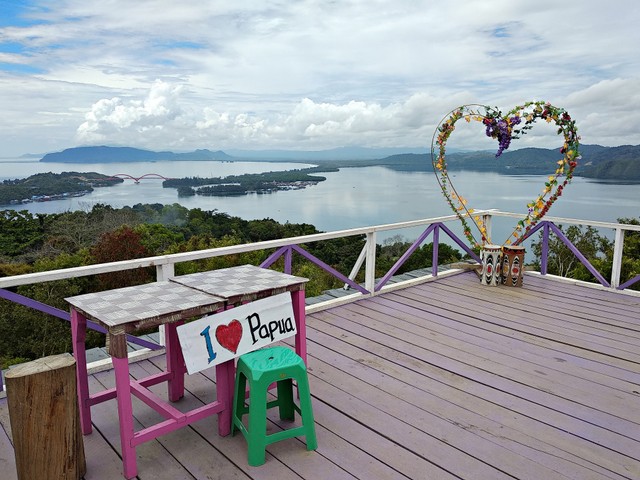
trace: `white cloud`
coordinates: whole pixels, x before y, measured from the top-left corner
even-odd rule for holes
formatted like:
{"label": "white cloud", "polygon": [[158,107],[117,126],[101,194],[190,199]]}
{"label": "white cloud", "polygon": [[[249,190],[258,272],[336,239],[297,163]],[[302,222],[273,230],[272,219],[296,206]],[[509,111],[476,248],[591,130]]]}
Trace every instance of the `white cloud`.
{"label": "white cloud", "polygon": [[[640,143],[640,122],[635,118],[639,103],[640,59],[635,52],[640,41],[640,3],[634,0],[619,0],[615,6],[600,2],[542,0],[532,3],[508,0],[447,2],[363,0],[328,2],[323,0],[220,2],[149,0],[143,2],[63,0],[54,3],[34,0],[29,22],[0,27],[0,101],[4,108],[0,123],[0,141],[6,152],[43,151],[66,148],[79,142],[130,145],[154,149],[177,148],[330,148],[343,145],[384,146],[429,146],[436,123],[457,105],[474,102],[495,105],[505,109],[527,100],[546,100],[568,109],[577,120],[585,143]],[[456,140],[472,145],[475,133],[461,133]],[[521,140],[525,145],[544,140],[544,135]]]}
{"label": "white cloud", "polygon": [[180,109],[178,98],[181,87],[171,85],[158,81],[153,84],[145,100],[129,100],[125,102],[120,98],[102,99],[95,103],[85,117],[85,122],[78,127],[77,136],[81,143],[102,143],[113,138],[134,141],[134,136],[142,136],[149,134],[153,137],[166,132],[175,123],[179,126]]}

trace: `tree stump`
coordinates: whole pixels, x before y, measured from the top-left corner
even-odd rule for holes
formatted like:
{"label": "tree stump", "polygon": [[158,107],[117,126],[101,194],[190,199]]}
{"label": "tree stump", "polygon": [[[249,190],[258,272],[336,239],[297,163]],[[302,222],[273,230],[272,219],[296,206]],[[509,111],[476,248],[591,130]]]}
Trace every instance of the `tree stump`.
{"label": "tree stump", "polygon": [[49,479],[72,480],[81,479],[86,472],[86,467],[83,442],[80,428],[77,396],[75,358],[69,353],[51,356],[19,365],[9,370],[5,376],[9,414],[15,452],[18,480]]}

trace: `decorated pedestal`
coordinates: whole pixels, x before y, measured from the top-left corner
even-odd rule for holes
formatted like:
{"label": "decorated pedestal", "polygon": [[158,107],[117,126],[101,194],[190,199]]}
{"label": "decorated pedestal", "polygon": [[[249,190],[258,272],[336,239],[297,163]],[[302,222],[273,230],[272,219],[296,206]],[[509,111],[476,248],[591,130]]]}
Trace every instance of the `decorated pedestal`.
{"label": "decorated pedestal", "polygon": [[523,273],[525,250],[524,246],[505,246],[503,248],[501,276],[503,285],[515,287],[521,287],[523,282]]}
{"label": "decorated pedestal", "polygon": [[[434,172],[447,202],[462,224],[464,234],[473,248],[480,248],[482,264],[481,284],[496,285],[500,283],[511,286],[521,286],[524,261],[524,248],[519,246],[562,194],[565,188],[571,181],[579,160],[579,138],[575,122],[565,110],[542,100],[518,105],[504,114],[496,108],[477,104],[464,105],[452,111],[440,121],[433,135],[431,146],[431,155]],[[497,158],[510,147],[511,141],[529,132],[538,120],[554,125],[564,141],[559,150],[561,157],[550,166],[549,175],[545,177],[542,191],[526,205],[526,209],[510,234],[501,246],[495,245],[490,237],[490,230],[487,222],[490,216],[475,211],[457,190],[448,174],[448,165],[445,151],[447,142],[456,128],[457,122],[463,121],[467,123],[478,122],[483,126],[485,135],[498,141]],[[502,256],[502,245],[506,251]]]}
{"label": "decorated pedestal", "polygon": [[481,283],[484,285],[497,286],[501,281],[501,267],[502,247],[498,245],[485,245],[481,251],[482,268],[481,279]]}

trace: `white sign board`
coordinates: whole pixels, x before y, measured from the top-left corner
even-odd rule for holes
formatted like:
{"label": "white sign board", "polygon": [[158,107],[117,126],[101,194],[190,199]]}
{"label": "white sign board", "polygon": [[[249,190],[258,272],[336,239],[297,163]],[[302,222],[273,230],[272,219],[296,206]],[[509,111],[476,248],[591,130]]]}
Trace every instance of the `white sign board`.
{"label": "white sign board", "polygon": [[290,293],[284,293],[259,300],[196,320],[177,327],[177,331],[188,373],[192,374],[296,334],[296,328]]}

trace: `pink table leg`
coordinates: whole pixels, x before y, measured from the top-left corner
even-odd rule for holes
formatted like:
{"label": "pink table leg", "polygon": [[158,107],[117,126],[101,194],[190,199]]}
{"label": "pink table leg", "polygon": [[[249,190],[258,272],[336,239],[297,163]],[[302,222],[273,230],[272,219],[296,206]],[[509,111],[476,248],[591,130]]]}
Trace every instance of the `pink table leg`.
{"label": "pink table leg", "polygon": [[186,369],[185,364],[176,329],[177,326],[185,323],[182,321],[174,323],[165,324],[167,371],[172,374],[168,381],[168,392],[169,400],[173,402],[177,401],[184,396],[184,376]]}
{"label": "pink table leg", "polygon": [[137,474],[136,455],[136,450],[132,443],[134,432],[131,390],[129,375],[129,371],[128,358],[120,358],[112,357],[115,375],[117,399],[123,467],[123,473],[126,479],[134,478]]}
{"label": "pink table leg", "polygon": [[86,359],[86,349],[85,345],[86,335],[86,327],[87,323],[86,318],[74,309],[71,309],[71,319],[73,350],[76,363],[77,390],[81,429],[83,434],[86,435],[92,433],[91,415],[89,399],[88,375]]}
{"label": "pink table leg", "polygon": [[216,366],[216,396],[218,401],[223,402],[224,408],[218,415],[218,432],[220,436],[226,436],[230,434],[235,378],[235,360],[230,360]]}
{"label": "pink table leg", "polygon": [[306,328],[305,296],[305,290],[291,291],[293,309],[296,325],[297,333],[295,337],[295,348],[296,352],[303,360],[307,364]]}

